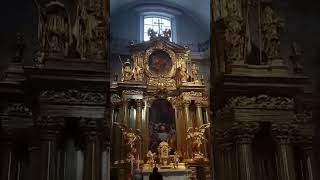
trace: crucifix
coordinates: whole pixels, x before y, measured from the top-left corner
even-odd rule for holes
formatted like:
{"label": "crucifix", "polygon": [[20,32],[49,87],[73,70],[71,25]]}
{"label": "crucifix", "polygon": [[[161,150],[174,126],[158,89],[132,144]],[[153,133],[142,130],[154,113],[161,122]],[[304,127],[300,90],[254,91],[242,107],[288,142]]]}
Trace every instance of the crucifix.
{"label": "crucifix", "polygon": [[161,25],[163,25],[163,23],[160,23],[160,19],[158,19],[158,22],[154,22],[155,25],[158,25],[158,29],[159,27],[158,32],[158,36],[160,36]]}

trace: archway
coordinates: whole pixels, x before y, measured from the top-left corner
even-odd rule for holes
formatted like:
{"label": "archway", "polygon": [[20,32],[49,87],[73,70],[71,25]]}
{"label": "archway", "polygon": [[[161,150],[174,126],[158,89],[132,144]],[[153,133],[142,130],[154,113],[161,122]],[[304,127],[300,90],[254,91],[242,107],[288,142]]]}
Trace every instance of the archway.
{"label": "archway", "polygon": [[171,149],[170,154],[174,153],[176,149],[176,130],[175,115],[175,111],[169,101],[168,101],[164,99],[156,99],[152,104],[150,109],[149,124],[149,132],[150,136],[149,149],[153,152],[157,152],[157,148],[160,142],[164,141],[168,142]]}

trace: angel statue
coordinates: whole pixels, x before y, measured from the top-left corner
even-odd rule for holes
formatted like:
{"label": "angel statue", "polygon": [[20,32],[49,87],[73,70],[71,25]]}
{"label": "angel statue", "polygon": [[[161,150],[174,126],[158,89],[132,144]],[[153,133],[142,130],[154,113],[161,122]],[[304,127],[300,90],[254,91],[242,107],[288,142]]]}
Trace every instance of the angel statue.
{"label": "angel statue", "polygon": [[206,129],[210,127],[210,123],[206,123],[208,124],[204,124],[199,127],[189,127],[187,131],[187,136],[186,140],[192,143],[192,148],[194,159],[199,160],[204,158],[204,154],[202,153],[201,152],[201,146],[203,143],[203,141],[207,141],[204,134],[206,130]]}
{"label": "angel statue", "polygon": [[134,130],[131,128],[129,128],[125,125],[115,122],[114,124],[121,129],[121,131],[123,135],[123,137],[128,148],[128,155],[127,159],[130,160],[134,159],[135,155],[136,155],[137,151],[136,147],[138,143],[142,140],[142,136],[141,135],[140,130]]}
{"label": "angel statue", "polygon": [[151,28],[149,28],[148,31],[148,35],[150,38],[151,39],[157,38],[156,37],[157,33]]}
{"label": "angel statue", "polygon": [[147,154],[148,161],[146,162],[151,165],[152,168],[155,163],[155,159],[156,153],[151,153],[153,152],[149,150]]}

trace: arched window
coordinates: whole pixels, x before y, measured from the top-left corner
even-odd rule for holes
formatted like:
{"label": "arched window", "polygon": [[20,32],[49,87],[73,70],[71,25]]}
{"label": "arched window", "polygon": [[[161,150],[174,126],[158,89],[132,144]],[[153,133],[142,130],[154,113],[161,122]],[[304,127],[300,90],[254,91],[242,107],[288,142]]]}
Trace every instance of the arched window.
{"label": "arched window", "polygon": [[[159,32],[161,36],[164,33],[161,33],[167,29],[170,30],[172,30],[172,25],[171,18],[163,16],[157,16],[147,15],[149,16],[144,16],[143,24],[144,38],[143,40],[146,41],[150,40],[150,38],[148,35],[148,31],[150,28],[154,30],[157,34],[158,36]],[[170,41],[172,41],[172,37],[171,36]]]}

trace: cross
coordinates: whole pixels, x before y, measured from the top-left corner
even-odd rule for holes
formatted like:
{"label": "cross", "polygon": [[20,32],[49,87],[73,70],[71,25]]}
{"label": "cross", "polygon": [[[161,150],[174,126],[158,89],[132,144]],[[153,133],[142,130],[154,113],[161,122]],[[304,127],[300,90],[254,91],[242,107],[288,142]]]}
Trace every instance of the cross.
{"label": "cross", "polygon": [[159,29],[158,35],[160,35],[160,29],[162,24],[163,26],[163,23],[160,23],[160,19],[158,19],[158,22],[154,22],[155,25],[158,25]]}

